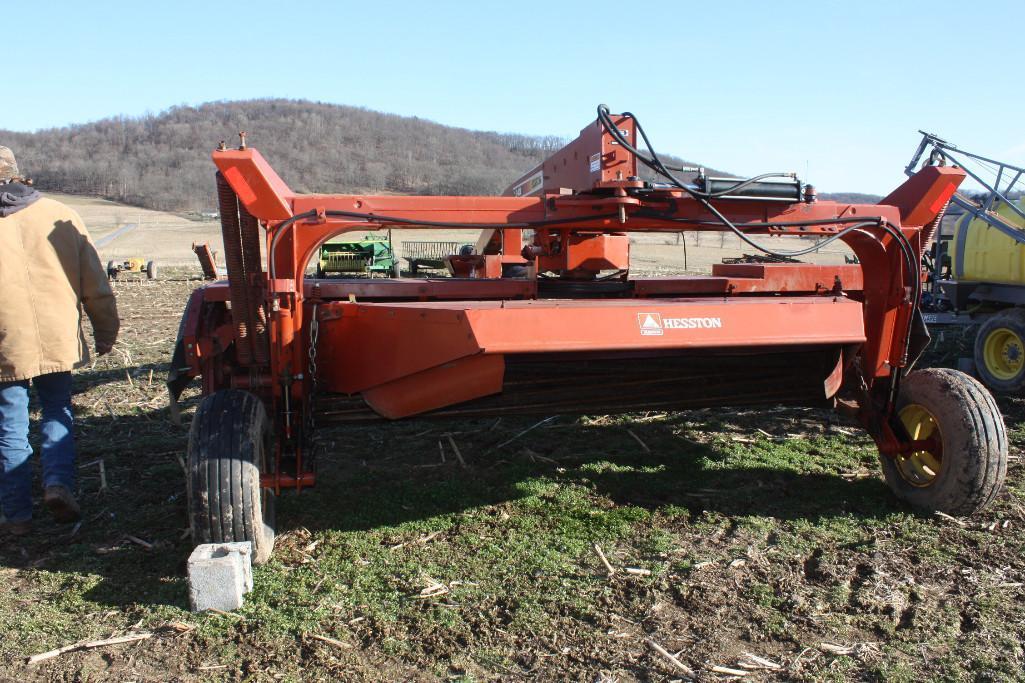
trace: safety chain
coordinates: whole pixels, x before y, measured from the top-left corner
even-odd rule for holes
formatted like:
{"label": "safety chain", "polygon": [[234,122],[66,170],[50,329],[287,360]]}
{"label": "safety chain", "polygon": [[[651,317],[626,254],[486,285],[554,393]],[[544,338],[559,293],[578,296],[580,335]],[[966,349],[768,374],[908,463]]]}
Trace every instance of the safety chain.
{"label": "safety chain", "polygon": [[314,414],[318,385],[317,362],[317,348],[319,335],[318,304],[313,304],[312,315],[310,323],[310,337],[308,349],[308,357],[309,361],[308,368],[311,390],[308,398],[306,411],[307,417],[308,438],[311,439],[315,427]]}

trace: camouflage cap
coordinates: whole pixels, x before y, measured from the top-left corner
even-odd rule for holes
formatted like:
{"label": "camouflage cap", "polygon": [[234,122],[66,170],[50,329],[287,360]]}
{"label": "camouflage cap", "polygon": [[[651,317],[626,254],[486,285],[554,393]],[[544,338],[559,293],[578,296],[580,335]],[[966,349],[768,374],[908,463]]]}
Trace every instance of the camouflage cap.
{"label": "camouflage cap", "polygon": [[12,150],[4,146],[0,146],[0,182],[5,182],[19,176],[19,170]]}

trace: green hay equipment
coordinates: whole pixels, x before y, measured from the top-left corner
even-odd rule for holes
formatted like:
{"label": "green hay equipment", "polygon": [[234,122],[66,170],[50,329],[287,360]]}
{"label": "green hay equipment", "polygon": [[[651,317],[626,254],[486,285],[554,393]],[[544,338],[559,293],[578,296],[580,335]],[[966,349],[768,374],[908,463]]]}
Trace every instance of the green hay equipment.
{"label": "green hay equipment", "polygon": [[390,236],[368,234],[361,240],[355,241],[348,236],[326,242],[321,246],[317,269],[317,278],[337,276],[364,275],[372,277],[378,274],[399,277],[399,263],[393,251]]}

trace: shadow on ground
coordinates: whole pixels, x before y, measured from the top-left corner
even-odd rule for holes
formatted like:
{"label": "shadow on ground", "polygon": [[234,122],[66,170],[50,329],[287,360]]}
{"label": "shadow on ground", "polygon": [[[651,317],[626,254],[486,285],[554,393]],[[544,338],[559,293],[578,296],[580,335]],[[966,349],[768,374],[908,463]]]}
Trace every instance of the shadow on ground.
{"label": "shadow on ground", "polygon": [[[539,477],[566,484],[582,485],[618,504],[655,509],[665,506],[684,507],[695,513],[708,510],[728,515],[757,515],[813,521],[840,515],[879,519],[899,507],[879,477],[850,480],[837,472],[815,471],[814,453],[792,464],[807,470],[733,463],[727,448],[719,444],[701,444],[675,437],[667,423],[590,426],[568,424],[535,431],[501,450],[488,443],[497,439],[478,437],[494,420],[460,424],[421,421],[402,428],[406,438],[388,436],[398,425],[335,431],[327,442],[337,445],[320,458],[318,488],[294,499],[283,497],[278,508],[280,528],[367,530],[512,500],[523,495],[522,483]],[[458,466],[447,440],[448,430],[459,430],[453,433],[468,467]],[[767,461],[782,444],[767,441]],[[444,465],[439,465],[439,440],[448,455]],[[530,422],[524,421],[508,428],[513,433]],[[645,443],[642,447],[629,432]]]}
{"label": "shadow on ground", "polygon": [[[534,423],[530,419],[505,420],[494,430],[494,420],[418,421],[327,429],[320,434],[319,486],[302,494],[284,493],[277,505],[279,534],[295,529],[356,531],[376,529],[511,501],[526,495],[524,483],[540,479],[585,488],[616,503],[656,510],[672,505],[697,514],[711,510],[727,516],[755,515],[814,522],[842,515],[877,521],[901,508],[881,479],[869,449],[862,448],[861,475],[851,478],[852,459],[818,451],[829,441],[811,435],[782,439],[746,439],[741,447],[753,449],[754,457],[737,458],[729,435],[707,444],[680,437],[680,424],[686,419],[695,432],[731,424],[735,433],[751,435],[756,428],[786,434],[787,411],[749,412],[738,424],[727,411],[676,414],[661,422],[617,422],[587,425],[564,417],[502,446],[496,446]],[[82,468],[80,487],[85,519],[79,529],[56,525],[38,508],[35,534],[25,540],[0,537],[0,567],[43,570],[43,574],[19,574],[17,580],[37,581],[48,572],[56,573],[54,592],[60,592],[60,581],[86,582],[86,599],[129,610],[133,604],[188,607],[184,564],[193,544],[186,536],[184,474],[179,459],[184,457],[188,426],[171,425],[165,408],[115,419],[96,414],[79,419],[80,464],[104,460],[107,488],[101,492],[97,465]],[[460,467],[447,440],[451,433],[467,465]],[[1025,416],[1012,415],[1008,426],[1017,426]],[[448,455],[441,464],[439,441]]]}

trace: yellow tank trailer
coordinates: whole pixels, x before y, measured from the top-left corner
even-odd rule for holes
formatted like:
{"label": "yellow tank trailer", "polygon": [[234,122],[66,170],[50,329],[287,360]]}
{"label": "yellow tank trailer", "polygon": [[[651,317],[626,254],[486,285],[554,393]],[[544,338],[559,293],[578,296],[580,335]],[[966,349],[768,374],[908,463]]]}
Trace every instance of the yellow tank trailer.
{"label": "yellow tank trailer", "polygon": [[[1025,307],[1025,246],[1025,242],[970,214],[965,214],[956,224],[948,249],[951,272],[969,311],[976,306],[981,314],[996,309],[994,314],[985,318],[976,336],[973,355],[977,374],[993,390],[1017,393],[1025,389]],[[1025,229],[1025,220],[1014,209],[1021,205],[1001,202],[993,206],[993,213],[1017,229]]]}
{"label": "yellow tank trailer", "polygon": [[930,159],[961,166],[981,190],[970,197],[957,192],[950,201],[963,212],[954,223],[952,233],[946,234],[941,230],[931,251],[931,274],[922,306],[924,320],[931,326],[949,324],[980,324],[975,338],[973,354],[974,370],[984,384],[994,391],[1017,393],[1025,392],[1025,209],[1021,197],[1025,188],[1025,169],[968,152],[927,133],[908,169],[912,168],[931,144]]}
{"label": "yellow tank trailer", "polygon": [[[1025,286],[1025,243],[991,226],[988,222],[967,213],[956,222],[949,250],[954,277],[963,282],[996,283]],[[1010,204],[999,202],[992,211],[1010,225],[1020,230],[1025,228],[1025,220],[1013,210]],[[1014,204],[1020,208],[1020,201]]]}

